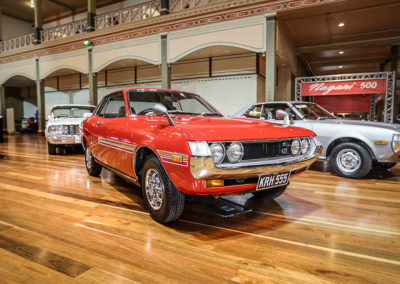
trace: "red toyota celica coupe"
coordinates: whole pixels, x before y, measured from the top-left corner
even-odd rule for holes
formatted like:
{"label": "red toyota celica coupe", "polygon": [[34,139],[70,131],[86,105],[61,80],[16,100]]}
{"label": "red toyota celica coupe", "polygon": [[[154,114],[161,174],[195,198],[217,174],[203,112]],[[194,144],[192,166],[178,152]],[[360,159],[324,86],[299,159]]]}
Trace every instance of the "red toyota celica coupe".
{"label": "red toyota celica coupe", "polygon": [[[212,106],[198,95],[186,92],[160,89],[126,89],[114,92],[104,97],[92,115],[82,123],[82,141],[85,151],[86,168],[91,176],[99,176],[103,167],[129,180],[142,188],[143,196],[152,217],[158,222],[167,223],[178,219],[183,211],[186,195],[226,195],[252,193],[257,197],[274,198],[282,194],[293,176],[307,169],[319,156],[321,149],[320,144],[311,130],[247,119],[238,119],[226,118]],[[276,114],[286,116],[283,111]]]}

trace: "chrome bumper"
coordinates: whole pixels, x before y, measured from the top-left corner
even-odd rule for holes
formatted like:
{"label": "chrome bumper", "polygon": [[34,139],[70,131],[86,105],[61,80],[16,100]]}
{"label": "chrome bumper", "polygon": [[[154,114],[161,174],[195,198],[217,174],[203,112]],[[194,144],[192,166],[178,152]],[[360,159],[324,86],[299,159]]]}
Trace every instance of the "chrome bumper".
{"label": "chrome bumper", "polygon": [[197,179],[236,179],[256,177],[261,174],[272,173],[277,172],[288,171],[292,171],[308,167],[317,160],[320,155],[322,151],[322,147],[318,147],[312,156],[304,160],[297,162],[292,163],[274,164],[265,165],[254,167],[241,168],[225,169],[221,169],[216,167],[212,158],[210,157],[203,158],[195,157],[191,157],[190,162],[190,167],[192,175]]}
{"label": "chrome bumper", "polygon": [[60,144],[64,145],[69,144],[81,144],[81,137],[78,135],[49,135],[47,138],[48,142],[52,144]]}

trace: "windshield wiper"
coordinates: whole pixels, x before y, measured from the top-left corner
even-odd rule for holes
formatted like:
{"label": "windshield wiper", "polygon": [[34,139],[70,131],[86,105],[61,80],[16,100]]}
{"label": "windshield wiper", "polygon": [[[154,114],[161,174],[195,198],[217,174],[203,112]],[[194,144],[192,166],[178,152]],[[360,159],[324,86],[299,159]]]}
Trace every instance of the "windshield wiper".
{"label": "windshield wiper", "polygon": [[203,116],[218,116],[223,117],[223,115],[219,113],[215,112],[211,112],[207,113],[208,112],[204,112],[200,114]]}

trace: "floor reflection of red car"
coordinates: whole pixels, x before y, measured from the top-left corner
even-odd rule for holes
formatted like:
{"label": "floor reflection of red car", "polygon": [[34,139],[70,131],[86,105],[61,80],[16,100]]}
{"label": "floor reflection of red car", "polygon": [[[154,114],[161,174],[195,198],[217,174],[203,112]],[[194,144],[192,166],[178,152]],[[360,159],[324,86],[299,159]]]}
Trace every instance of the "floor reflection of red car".
{"label": "floor reflection of red car", "polygon": [[320,145],[313,132],[305,129],[246,119],[237,119],[225,118],[213,107],[198,95],[184,92],[158,89],[129,89],[115,92],[107,96],[102,100],[92,116],[82,123],[83,142],[86,153],[86,166],[90,175],[98,176],[104,167],[140,186],[148,208],[153,218],[162,223],[170,222],[179,218],[182,213],[185,201],[185,195],[215,195],[238,194],[252,192],[256,197],[275,198],[284,192],[292,176],[305,170],[319,157]]}

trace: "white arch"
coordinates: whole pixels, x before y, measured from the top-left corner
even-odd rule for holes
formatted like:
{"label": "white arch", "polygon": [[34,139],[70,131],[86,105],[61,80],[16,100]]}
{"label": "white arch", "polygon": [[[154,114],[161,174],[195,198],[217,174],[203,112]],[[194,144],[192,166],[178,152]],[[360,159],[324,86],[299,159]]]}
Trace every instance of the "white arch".
{"label": "white arch", "polygon": [[104,63],[100,66],[95,69],[94,68],[94,72],[98,72],[100,71],[109,65],[116,62],[121,60],[128,59],[137,60],[145,62],[156,65],[160,64],[159,63],[159,62],[148,59],[139,56],[135,56],[133,55],[131,56],[122,56],[114,58]]}
{"label": "white arch", "polygon": [[16,72],[11,74],[10,74],[5,77],[5,78],[0,80],[0,85],[2,85],[6,83],[7,81],[13,77],[17,76],[21,76],[31,80],[34,81],[37,79],[33,77],[33,78],[27,74],[22,72]]}
{"label": "white arch", "polygon": [[76,71],[83,74],[87,74],[86,70],[76,67],[68,65],[60,65],[48,71],[44,74],[40,76],[41,81],[42,80],[46,78],[51,74],[59,70],[66,69],[68,69]]}
{"label": "white arch", "polygon": [[174,58],[173,60],[168,60],[169,63],[173,63],[176,62],[186,56],[190,54],[205,48],[217,46],[227,46],[239,48],[247,50],[254,52],[262,52],[266,51],[264,49],[256,48],[243,44],[234,43],[230,42],[210,42],[212,43],[203,44],[187,50]]}

